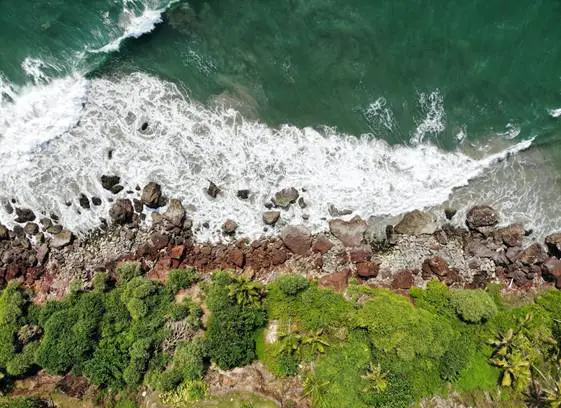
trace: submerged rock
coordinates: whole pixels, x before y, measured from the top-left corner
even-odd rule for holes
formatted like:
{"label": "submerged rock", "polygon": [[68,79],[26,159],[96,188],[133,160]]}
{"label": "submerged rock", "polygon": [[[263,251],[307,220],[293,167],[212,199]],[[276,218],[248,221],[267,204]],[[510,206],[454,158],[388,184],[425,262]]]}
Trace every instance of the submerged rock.
{"label": "submerged rock", "polygon": [[250,190],[246,189],[240,189],[242,190],[238,190],[236,194],[238,198],[243,199],[248,199],[250,194]]}
{"label": "submerged rock", "polygon": [[86,209],[90,209],[90,202],[87,196],[83,194],[81,194],[79,198],[79,204],[82,208]]}
{"label": "submerged rock", "polygon": [[98,206],[100,206],[102,204],[102,200],[98,197],[94,197],[96,196],[92,197],[92,201],[93,205]]}

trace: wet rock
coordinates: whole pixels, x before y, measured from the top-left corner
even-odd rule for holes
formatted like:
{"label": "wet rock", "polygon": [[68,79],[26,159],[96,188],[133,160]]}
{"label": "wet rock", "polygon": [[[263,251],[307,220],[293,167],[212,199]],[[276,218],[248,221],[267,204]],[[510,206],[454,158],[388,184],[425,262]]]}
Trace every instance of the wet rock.
{"label": "wet rock", "polygon": [[238,224],[234,221],[230,219],[229,219],[224,222],[224,223],[221,228],[222,229],[222,233],[226,235],[234,235],[238,227]]}
{"label": "wet rock", "polygon": [[561,278],[561,260],[553,258],[549,258],[542,266],[542,275],[545,280],[551,281],[555,281]]}
{"label": "wet rock", "polygon": [[52,219],[46,218],[42,218],[40,221],[40,223],[42,226],[44,230],[46,230],[52,226],[53,224],[51,220]]}
{"label": "wet rock", "polygon": [[46,231],[51,234],[55,234],[60,233],[63,229],[62,225],[53,225],[48,228],[47,229]]}
{"label": "wet rock", "polygon": [[287,248],[294,253],[298,255],[302,255],[306,254],[311,247],[312,242],[311,235],[310,231],[305,227],[301,225],[295,225],[293,226],[289,226],[283,229],[280,235],[281,240]]}
{"label": "wet rock", "polygon": [[391,288],[395,290],[400,289],[409,289],[413,286],[414,282],[414,278],[411,270],[405,269],[398,272],[393,278],[391,284]]}
{"label": "wet rock", "polygon": [[319,283],[322,287],[329,288],[337,291],[342,292],[346,289],[348,285],[348,281],[350,274],[350,269],[345,269],[340,271],[329,274],[320,278]]}
{"label": "wet rock", "polygon": [[113,191],[111,189],[120,183],[120,177],[118,176],[114,176],[102,175],[101,178],[101,183],[103,188],[109,191]]}
{"label": "wet rock", "polygon": [[59,249],[64,247],[72,243],[73,238],[73,234],[69,231],[68,230],[64,230],[54,235],[51,238],[50,243],[50,247],[52,248]]}
{"label": "wet rock", "polygon": [[361,245],[367,227],[367,223],[359,217],[356,216],[348,222],[340,219],[329,220],[329,227],[331,234],[337,238],[347,247],[357,246]]}
{"label": "wet rock", "polygon": [[438,256],[434,256],[426,259],[425,260],[422,265],[422,275],[423,279],[430,279],[434,275],[440,277],[444,277],[449,274],[451,269],[446,261],[442,257]]}
{"label": "wet rock", "polygon": [[356,272],[358,276],[364,279],[374,278],[378,275],[379,271],[379,264],[375,262],[371,261],[367,261],[363,262],[356,263]]}
{"label": "wet rock", "polygon": [[470,209],[467,214],[466,219],[466,224],[470,229],[475,230],[482,227],[491,227],[496,225],[499,221],[498,214],[492,207],[484,205],[485,206],[475,206]]}
{"label": "wet rock", "polygon": [[36,256],[37,260],[40,265],[44,265],[47,259],[49,252],[49,247],[47,244],[43,244],[37,249]]}
{"label": "wet rock", "polygon": [[522,246],[525,233],[523,226],[520,224],[513,224],[506,227],[498,229],[494,235],[508,247],[520,247]]}
{"label": "wet rock", "polygon": [[147,130],[149,126],[148,122],[143,122],[140,129],[141,131],[145,131]]}
{"label": "wet rock", "polygon": [[435,232],[437,228],[435,217],[431,213],[415,210],[408,213],[406,213],[402,220],[394,227],[394,231],[399,234],[414,235],[427,234],[431,234]]}
{"label": "wet rock", "polygon": [[303,197],[299,197],[297,201],[298,204],[301,209],[303,209],[307,208],[308,205],[307,204]]}
{"label": "wet rock", "polygon": [[214,182],[210,181],[209,180],[209,185],[206,191],[209,196],[213,198],[216,198],[221,191],[220,189]]}
{"label": "wet rock", "polygon": [[11,215],[14,211],[14,209],[10,202],[6,202],[4,205],[4,208],[7,213],[7,214]]}
{"label": "wet rock", "polygon": [[92,197],[92,202],[94,206],[99,206],[103,203],[102,202],[101,198],[97,197],[93,196],[95,197]]}
{"label": "wet rock", "polygon": [[24,230],[27,235],[34,235],[39,232],[39,226],[35,223],[29,222],[24,226]]}
{"label": "wet rock", "polygon": [[154,182],[150,182],[143,188],[141,196],[141,202],[148,207],[154,209],[160,207],[160,200],[162,195],[161,192],[161,186]]}
{"label": "wet rock", "polygon": [[246,189],[240,189],[242,190],[238,190],[236,194],[238,198],[245,200],[249,198],[250,192],[250,190]]}
{"label": "wet rock", "polygon": [[291,204],[295,203],[299,196],[298,192],[294,187],[283,189],[275,193],[274,198],[273,196],[272,201],[276,207],[285,208],[283,209],[289,208]]}
{"label": "wet rock", "polygon": [[12,234],[16,237],[25,237],[25,232],[23,228],[19,225],[15,225],[12,230]]}
{"label": "wet rock", "polygon": [[128,199],[119,199],[110,207],[109,214],[113,223],[123,225],[132,222],[133,214],[133,207],[131,201]]}
{"label": "wet rock", "polygon": [[561,257],[561,232],[557,233],[555,233],[547,236],[545,239],[545,243],[547,247],[550,254],[554,256]]}
{"label": "wet rock", "polygon": [[337,208],[332,204],[329,204],[328,208],[328,212],[330,216],[335,217],[339,217],[347,215],[352,214],[352,210],[346,209],[341,210]]}
{"label": "wet rock", "polygon": [[135,198],[134,197],[133,202],[134,210],[138,213],[142,213],[144,208],[142,202],[139,200]]}
{"label": "wet rock", "polygon": [[548,256],[543,246],[538,243],[534,243],[519,253],[518,258],[517,256],[517,261],[525,265],[536,265],[544,263],[548,258]]}
{"label": "wet rock", "polygon": [[168,245],[169,241],[169,237],[166,235],[158,232],[154,232],[150,237],[150,240],[154,249],[158,251],[164,248]]}
{"label": "wet rock", "polygon": [[81,194],[78,201],[80,206],[85,209],[90,209],[90,202],[88,198],[88,197],[83,194]]}
{"label": "wet rock", "polygon": [[278,220],[279,220],[280,216],[280,212],[278,211],[267,211],[263,213],[263,222],[267,225],[275,225]]}
{"label": "wet rock", "polygon": [[34,213],[31,209],[25,208],[15,208],[16,216],[15,222],[20,223],[24,223],[33,221],[37,218],[36,217]]}
{"label": "wet rock", "polygon": [[38,233],[34,235],[34,239],[37,244],[41,244],[45,241],[45,237],[43,233],[44,232],[38,232]]}
{"label": "wet rock", "polygon": [[334,245],[328,237],[327,237],[323,234],[318,234],[315,238],[312,245],[312,250],[313,252],[317,252],[323,254],[327,253]]}
{"label": "wet rock", "polygon": [[117,194],[123,190],[124,188],[123,186],[118,184],[119,185],[112,186],[110,190],[113,194]]}
{"label": "wet rock", "polygon": [[9,232],[8,228],[1,224],[0,225],[0,240],[5,240],[9,239]]}
{"label": "wet rock", "polygon": [[456,209],[452,208],[446,208],[444,211],[446,219],[449,220],[450,220],[456,215],[457,211]]}
{"label": "wet rock", "polygon": [[176,199],[171,199],[168,207],[163,215],[165,219],[175,226],[180,227],[182,226],[184,221],[186,212],[180,200]]}

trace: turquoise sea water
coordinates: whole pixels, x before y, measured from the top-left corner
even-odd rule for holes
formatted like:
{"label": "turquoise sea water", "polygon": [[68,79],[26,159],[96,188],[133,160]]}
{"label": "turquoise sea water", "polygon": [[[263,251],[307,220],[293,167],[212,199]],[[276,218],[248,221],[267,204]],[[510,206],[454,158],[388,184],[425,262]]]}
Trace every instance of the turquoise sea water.
{"label": "turquoise sea water", "polygon": [[[67,132],[76,134],[76,126],[91,127],[81,136],[87,141],[104,124],[92,121],[102,113],[82,111],[58,121],[69,125],[55,132],[57,126],[38,121],[33,128],[33,141],[26,140],[25,126],[15,129],[11,115],[26,123],[42,114],[23,112],[21,98],[60,80],[85,77],[89,84],[82,93],[74,81],[58,85],[72,90],[84,106],[96,106],[93,90],[105,80],[104,106],[113,102],[111,84],[140,72],[149,75],[150,80],[135,76],[139,88],[154,78],[177,85],[178,93],[212,110],[219,106],[234,107],[247,120],[256,120],[273,130],[286,123],[302,128],[326,125],[337,129],[336,133],[386,142],[400,149],[436,146],[441,154],[465,154],[477,160],[525,140],[533,140],[531,152],[525,154],[519,177],[546,177],[547,181],[527,182],[556,195],[559,191],[561,123],[561,36],[561,3],[556,0],[520,0],[506,4],[500,0],[448,1],[410,0],[406,1],[330,0],[250,1],[216,0],[205,1],[133,0],[37,0],[31,5],[13,0],[0,1],[0,76],[3,82],[3,118],[4,151],[12,158],[23,153],[12,145],[20,143],[39,156],[26,157],[34,169],[29,171],[30,192],[43,180],[55,177],[41,172],[39,164],[47,153],[40,153],[41,146]],[[445,180],[435,172],[450,172],[458,158],[449,155],[444,164],[420,169],[414,161],[428,159],[413,155],[400,171],[425,181],[423,194],[430,194],[431,188],[450,190],[465,183],[461,179]],[[162,114],[163,105],[136,105],[133,121],[176,117]],[[102,131],[105,143],[127,137],[121,126],[118,131]],[[267,187],[280,187],[288,171],[280,166],[269,168],[282,174]],[[368,167],[361,163],[349,177],[369,179]],[[169,133],[156,129],[152,136],[167,144]],[[504,168],[500,174],[518,189],[510,178],[516,172]],[[493,202],[482,182],[476,193]],[[375,161],[379,162],[395,153],[388,147]],[[219,174],[215,176],[229,182],[239,176]],[[62,98],[68,91],[41,97]],[[66,104],[51,98],[48,107]],[[151,155],[147,152],[142,160],[151,164]],[[8,173],[4,183],[16,184]],[[167,172],[155,165],[155,175]],[[388,191],[400,188],[389,182]],[[17,110],[6,106],[21,103]],[[205,131],[196,140],[205,141]],[[138,174],[141,179],[154,174]]]}

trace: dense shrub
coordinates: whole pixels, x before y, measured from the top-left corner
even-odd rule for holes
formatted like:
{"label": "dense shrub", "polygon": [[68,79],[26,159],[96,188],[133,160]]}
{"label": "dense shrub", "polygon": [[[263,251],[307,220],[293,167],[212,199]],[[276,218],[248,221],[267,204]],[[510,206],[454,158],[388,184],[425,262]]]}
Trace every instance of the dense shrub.
{"label": "dense shrub", "polygon": [[275,283],[277,284],[280,290],[284,295],[289,296],[294,296],[308,288],[309,284],[308,280],[305,276],[294,274],[290,274],[288,275],[284,275],[278,278]]}
{"label": "dense shrub", "polygon": [[0,397],[0,408],[46,408],[51,405],[46,401],[36,397]]}
{"label": "dense shrub", "polygon": [[452,341],[447,351],[443,355],[440,362],[440,377],[446,381],[452,381],[458,378],[461,373],[466,367],[474,352],[474,347],[470,340],[470,338],[465,336],[460,336]]}
{"label": "dense shrub", "polygon": [[194,269],[174,269],[169,271],[167,279],[167,285],[174,294],[179,290],[188,288],[192,285],[197,281],[197,275]]}
{"label": "dense shrub", "polygon": [[126,282],[130,280],[135,277],[141,276],[143,273],[140,263],[136,262],[128,261],[130,262],[123,262],[116,270],[118,277],[121,282]]}
{"label": "dense shrub", "polygon": [[463,320],[470,323],[478,323],[482,321],[485,321],[494,316],[498,310],[496,305],[491,296],[481,289],[474,289],[470,290],[456,290],[451,292],[451,303],[455,309],[459,317]]}

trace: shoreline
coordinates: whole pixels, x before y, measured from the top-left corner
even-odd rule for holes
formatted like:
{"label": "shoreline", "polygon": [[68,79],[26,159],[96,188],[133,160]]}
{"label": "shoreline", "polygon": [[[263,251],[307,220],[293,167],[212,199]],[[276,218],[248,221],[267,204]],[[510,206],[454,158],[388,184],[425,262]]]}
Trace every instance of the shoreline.
{"label": "shoreline", "polygon": [[[224,220],[222,227],[223,243],[196,242],[193,232],[193,224],[180,200],[165,198],[158,183],[148,183],[143,189],[137,188],[135,199],[114,199],[109,212],[110,220],[81,239],[59,225],[56,216],[39,220],[31,210],[13,208],[19,225],[10,230],[0,226],[0,284],[17,278],[35,290],[37,302],[64,296],[72,282],[79,281],[87,287],[94,273],[100,271],[113,272],[121,261],[139,261],[150,279],[165,281],[170,269],[190,267],[206,273],[219,269],[232,270],[265,283],[284,273],[293,272],[301,273],[327,287],[344,292],[350,278],[373,287],[384,287],[403,293],[412,287],[423,287],[434,277],[452,287],[483,288],[490,282],[500,283],[504,289],[525,290],[554,285],[561,289],[561,234],[550,234],[543,243],[533,242],[526,237],[532,233],[519,224],[500,227],[498,213],[489,206],[475,206],[467,211],[467,220],[460,220],[465,227],[453,226],[450,222],[458,223],[456,210],[447,209],[439,217],[433,213],[415,210],[399,216],[364,219],[332,206],[323,232],[313,234],[303,225],[287,225],[277,234],[252,240],[237,236],[238,224],[233,220]],[[278,191],[263,212],[263,228],[275,224],[283,212],[294,206],[306,206],[295,188]],[[219,193],[218,187],[211,182],[206,193],[213,198]],[[91,200],[81,195],[80,204],[86,212]],[[108,181],[105,177],[106,188],[118,186],[117,178]],[[245,190],[240,190],[241,199],[249,193]]]}

